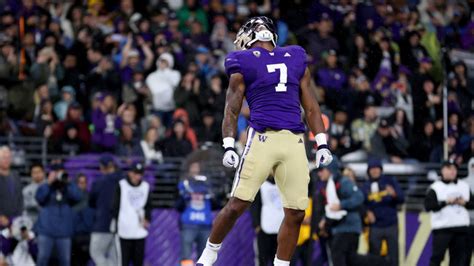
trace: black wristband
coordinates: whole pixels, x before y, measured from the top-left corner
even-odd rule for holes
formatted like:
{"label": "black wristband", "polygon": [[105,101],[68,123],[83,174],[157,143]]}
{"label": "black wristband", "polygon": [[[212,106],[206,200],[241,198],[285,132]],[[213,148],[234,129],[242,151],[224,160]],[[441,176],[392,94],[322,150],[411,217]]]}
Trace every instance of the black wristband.
{"label": "black wristband", "polygon": [[233,147],[227,147],[226,149],[225,147],[224,153],[230,150],[235,152],[235,148]]}
{"label": "black wristband", "polygon": [[329,149],[329,148],[327,144],[321,144],[323,145],[319,145],[317,148],[317,150],[326,149],[330,150]]}

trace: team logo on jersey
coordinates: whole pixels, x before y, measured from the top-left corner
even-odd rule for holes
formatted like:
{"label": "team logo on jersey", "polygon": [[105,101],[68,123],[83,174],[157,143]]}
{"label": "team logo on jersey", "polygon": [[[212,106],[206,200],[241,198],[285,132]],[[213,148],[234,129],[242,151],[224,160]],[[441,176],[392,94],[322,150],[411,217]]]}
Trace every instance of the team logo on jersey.
{"label": "team logo on jersey", "polygon": [[284,55],[284,57],[291,57],[291,56],[287,51]]}
{"label": "team logo on jersey", "polygon": [[260,51],[253,51],[254,56],[259,57],[260,57],[261,54]]}
{"label": "team logo on jersey", "polygon": [[265,142],[267,138],[268,137],[264,135],[260,135],[258,136],[259,138],[260,143],[261,142]]}

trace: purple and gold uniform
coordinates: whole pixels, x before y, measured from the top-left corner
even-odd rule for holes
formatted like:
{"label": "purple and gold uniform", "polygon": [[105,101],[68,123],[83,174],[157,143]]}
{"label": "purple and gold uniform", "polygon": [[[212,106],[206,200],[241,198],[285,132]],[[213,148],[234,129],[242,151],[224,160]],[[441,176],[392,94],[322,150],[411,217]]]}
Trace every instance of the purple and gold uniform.
{"label": "purple and gold uniform", "polygon": [[263,48],[258,47],[247,50],[233,52],[228,55],[225,62],[226,71],[229,76],[234,73],[241,73],[244,78],[246,87],[245,96],[250,108],[250,126],[259,132],[269,129],[278,130],[285,129],[297,133],[305,132],[305,127],[301,119],[300,96],[300,90],[299,83],[304,74],[306,66],[306,54],[303,48],[299,46],[288,46],[286,47],[277,47],[271,52]]}
{"label": "purple and gold uniform", "polygon": [[299,46],[288,46],[286,47],[276,47],[272,52],[260,47],[233,52],[228,55],[225,62],[226,71],[229,76],[235,73],[242,73],[245,84],[245,95],[250,111],[249,127],[247,141],[234,181],[232,196],[249,202],[253,200],[261,185],[272,173],[281,192],[283,206],[287,208],[302,210],[306,209],[308,202],[308,193],[307,189],[309,180],[308,162],[306,157],[303,134],[306,129],[301,117],[300,83],[306,68],[306,52]]}

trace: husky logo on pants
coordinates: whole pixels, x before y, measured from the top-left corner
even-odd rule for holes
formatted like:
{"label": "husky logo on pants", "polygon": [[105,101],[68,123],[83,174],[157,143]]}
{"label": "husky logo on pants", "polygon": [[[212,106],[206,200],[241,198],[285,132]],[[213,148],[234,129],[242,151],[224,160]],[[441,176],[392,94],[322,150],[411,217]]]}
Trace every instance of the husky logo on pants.
{"label": "husky logo on pants", "polygon": [[258,136],[259,138],[260,143],[261,142],[265,142],[267,138],[268,137],[264,135],[260,135]]}

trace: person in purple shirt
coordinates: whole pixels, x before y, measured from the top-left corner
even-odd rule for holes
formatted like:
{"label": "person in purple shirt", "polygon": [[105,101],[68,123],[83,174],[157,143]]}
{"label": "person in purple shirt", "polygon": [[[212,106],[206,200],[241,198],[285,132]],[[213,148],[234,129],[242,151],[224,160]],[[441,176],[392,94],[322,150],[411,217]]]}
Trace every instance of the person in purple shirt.
{"label": "person in purple shirt", "polygon": [[99,107],[94,110],[92,114],[92,118],[93,130],[92,139],[93,149],[97,151],[114,151],[116,145],[118,141],[118,132],[122,125],[122,121],[119,115],[125,110],[125,105],[120,106],[117,115],[115,112],[115,98],[111,95],[106,95],[102,100]]}
{"label": "person in purple shirt", "polygon": [[[229,53],[225,61],[226,72],[230,79],[228,88],[222,129],[224,153],[223,166],[230,168],[237,168],[230,200],[216,218],[205,248],[197,263],[202,266],[211,266],[217,259],[217,254],[225,237],[240,216],[251,204],[260,187],[269,175],[273,175],[280,192],[285,215],[278,238],[278,247],[274,262],[275,266],[289,266],[295,249],[299,233],[299,228],[303,220],[308,203],[308,190],[309,174],[303,135],[306,129],[301,117],[301,106],[303,106],[308,126],[315,136],[318,146],[316,157],[316,166],[329,164],[333,159],[328,147],[320,109],[315,96],[309,86],[311,77],[306,65],[306,54],[303,48],[296,46],[278,47],[276,31],[273,23],[268,17],[253,17],[240,28],[234,43],[239,51]],[[240,159],[234,147],[237,122],[244,98],[248,101],[250,112],[247,144]]]}

